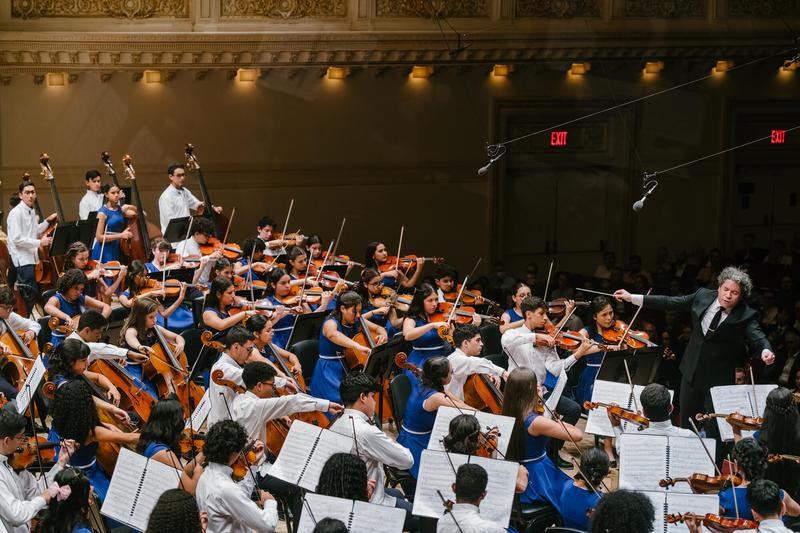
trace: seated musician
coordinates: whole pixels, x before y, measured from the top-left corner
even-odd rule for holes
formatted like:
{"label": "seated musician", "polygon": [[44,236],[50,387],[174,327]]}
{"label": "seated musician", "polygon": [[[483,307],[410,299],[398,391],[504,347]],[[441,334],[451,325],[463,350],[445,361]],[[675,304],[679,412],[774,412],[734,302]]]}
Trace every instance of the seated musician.
{"label": "seated musician", "polygon": [[456,291],[456,271],[454,267],[444,264],[438,266],[434,274],[434,281],[437,288],[437,297],[439,302],[446,302],[445,295]]}
{"label": "seated musician", "polygon": [[308,235],[305,241],[305,247],[308,252],[310,261],[316,261],[324,259],[323,255],[324,247],[322,239],[319,235]]}
{"label": "seated musician", "polygon": [[317,286],[320,285],[313,276],[305,276],[308,269],[308,256],[305,250],[298,246],[293,246],[287,249],[287,271],[291,279],[290,284],[294,286],[296,285]]}
{"label": "seated musician", "polygon": [[232,281],[234,278],[232,263],[225,257],[221,257],[211,262],[212,264],[209,276],[208,288],[210,288],[212,282],[218,277],[225,277]]}
{"label": "seated musician", "polygon": [[[284,305],[293,309],[293,313],[284,316],[278,321],[273,324],[273,343],[281,348],[287,348],[287,344],[296,319],[296,313],[307,313],[312,311],[311,306],[306,302],[299,302],[299,296],[292,296],[292,288],[290,284],[291,279],[286,271],[281,268],[275,268],[269,273],[267,282],[266,297],[267,303],[275,306]],[[326,306],[328,301],[323,300]]]}
{"label": "seated musician", "polygon": [[436,533],[505,533],[507,529],[490,520],[481,518],[479,507],[487,492],[488,475],[485,469],[480,465],[467,463],[459,466],[452,489],[456,496],[456,501],[451,510],[438,521]]}
{"label": "seated musician", "polygon": [[[598,296],[591,300],[590,313],[591,318],[579,333],[591,340],[601,343],[606,343],[602,335],[602,331],[613,326],[616,320],[614,308],[610,299],[604,296]],[[581,373],[576,391],[576,398],[581,405],[586,401],[591,401],[594,384],[604,358],[604,352],[595,352],[587,355],[585,359],[586,366]]]}
{"label": "seated musician", "polygon": [[180,456],[180,440],[185,427],[183,406],[174,394],[160,400],[154,405],[149,418],[141,429],[141,436],[136,446],[136,451],[145,457],[159,462],[181,471],[180,480],[180,487],[189,494],[194,494],[197,483],[203,471],[203,452],[199,450],[197,455],[184,463]]}
{"label": "seated musician", "polygon": [[[0,339],[7,334],[9,328],[17,332],[22,332],[20,335],[21,340],[27,345],[36,338],[41,328],[40,324],[36,321],[25,318],[13,311],[16,302],[16,298],[12,290],[7,285],[0,288]],[[14,399],[17,395],[17,390],[0,372],[0,393],[4,394],[7,399]],[[0,356],[16,352],[16,348],[0,340]]]}
{"label": "seated musician", "polygon": [[[734,488],[728,487],[719,492],[720,515],[727,517],[738,517],[750,520],[754,519],[750,505],[746,498],[748,486],[755,481],[765,478],[768,462],[768,450],[754,438],[745,438],[735,444],[732,457],[738,469],[737,472],[744,482]],[[792,517],[800,516],[800,506],[785,490],[780,490],[780,499],[785,509],[785,514]]]}
{"label": "seated musician", "polygon": [[366,464],[369,478],[375,480],[375,487],[370,498],[370,503],[403,509],[407,512],[403,531],[416,531],[419,523],[412,515],[412,505],[399,490],[385,486],[384,475],[384,465],[403,470],[411,469],[413,462],[413,458],[409,450],[392,439],[372,423],[376,409],[376,399],[381,390],[379,384],[370,376],[361,372],[353,372],[345,375],[340,385],[340,396],[345,407],[344,413],[330,426],[330,430],[352,438],[355,431],[355,441],[350,453],[357,453]]}
{"label": "seated musician", "polygon": [[91,487],[89,479],[77,468],[67,468],[58,473],[47,489],[55,496],[50,502],[36,529],[36,533],[94,533],[90,523],[90,512],[88,503],[91,497]]}
{"label": "seated musician", "polygon": [[550,439],[566,440],[570,439],[579,442],[583,439],[583,432],[572,424],[567,422],[559,422],[538,414],[537,408],[542,400],[539,391],[538,381],[536,372],[529,368],[521,367],[513,370],[509,375],[505,388],[502,414],[514,418],[515,423],[506,455],[507,460],[520,461],[529,473],[529,480],[526,490],[520,497],[521,503],[548,503],[561,513],[561,493],[563,485],[572,479],[557,468],[548,455],[547,451]]}
{"label": "seated musician", "polygon": [[112,295],[115,294],[126,274],[127,267],[123,264],[111,284],[97,282],[104,277],[105,272],[109,272],[97,267],[87,272],[90,261],[90,254],[89,250],[83,242],[78,241],[70,245],[67,250],[62,271],[65,272],[72,269],[77,269],[83,271],[87,278],[86,286],[84,290],[84,294],[97,298],[110,304]]}
{"label": "seated musician", "polygon": [[[620,489],[605,494],[599,501],[591,518],[589,532],[594,533],[637,533],[654,531],[655,510],[652,501],[646,494],[629,490]],[[664,512],[660,508],[659,513]]]}
{"label": "seated musician", "polygon": [[[29,533],[31,520],[49,503],[53,495],[48,489],[42,490],[42,484],[38,482],[31,485],[13,471],[10,463],[12,455],[28,440],[25,431],[28,422],[25,417],[17,412],[16,408],[7,406],[0,410],[0,529],[9,533]],[[63,441],[56,463],[45,475],[45,486],[49,486],[57,473],[64,469],[70,456],[74,453],[75,442],[71,440]]]}
{"label": "seated musician", "polygon": [[[445,322],[431,321],[431,317],[436,313],[438,306],[438,299],[432,286],[424,282],[415,292],[403,322],[402,330],[405,340],[412,342],[412,349],[408,356],[408,362],[421,369],[427,359],[444,356],[451,352],[452,348],[448,343],[439,336],[438,328],[449,325]],[[417,379],[410,371],[406,370],[406,374],[413,383],[417,383]]]}
{"label": "seated musician", "polygon": [[56,396],[51,409],[53,430],[61,439],[74,439],[78,444],[77,449],[69,458],[68,465],[81,469],[90,480],[99,501],[104,501],[110,483],[109,474],[100,465],[97,459],[98,448],[101,443],[128,444],[135,444],[139,438],[140,434],[124,432],[116,428],[112,429],[100,422],[90,389],[82,380],[72,380],[67,382],[56,391]]}
{"label": "seated musician", "polygon": [[111,261],[120,261],[122,257],[121,241],[132,238],[132,233],[127,227],[127,219],[136,216],[136,207],[131,205],[120,205],[121,188],[112,183],[102,185],[101,191],[104,195],[104,203],[97,212],[97,224],[94,245],[92,249],[92,259],[105,263]]}
{"label": "seated musician", "polygon": [[578,472],[574,480],[571,480],[564,484],[561,495],[561,514],[564,526],[580,530],[588,530],[589,524],[589,517],[602,496],[602,481],[608,474],[610,470],[610,463],[607,454],[601,449],[597,447],[592,447],[587,449],[581,454]]}
{"label": "seated musician", "polygon": [[505,310],[501,316],[501,323],[499,327],[501,334],[511,329],[519,328],[525,325],[524,314],[521,307],[522,301],[531,296],[531,290],[529,286],[524,283],[516,283],[513,287],[511,292],[512,300],[514,303],[514,307]]}
{"label": "seated musician", "polygon": [[366,465],[362,459],[354,454],[338,452],[330,456],[323,466],[315,492],[321,495],[357,501],[368,502],[376,484],[374,480],[368,478]]}
{"label": "seated musician", "polygon": [[[159,305],[155,300],[145,297],[138,298],[120,332],[120,346],[149,356],[153,356],[153,347],[159,344],[158,332],[167,342],[175,344],[174,352],[178,354],[183,352],[185,342],[183,337],[157,324],[157,317]],[[156,399],[160,396],[158,391],[145,376],[141,366],[133,365],[127,370],[148,385],[147,389]],[[166,391],[175,391],[175,386],[171,379],[171,373],[158,374],[160,385]],[[178,368],[178,372],[187,370]]]}
{"label": "seated musician", "polygon": [[[341,413],[343,407],[339,404],[300,393],[275,396],[274,386],[276,375],[274,368],[263,362],[249,362],[243,366],[241,377],[247,392],[235,395],[231,408],[232,418],[243,426],[248,434],[249,439],[266,443],[270,443],[267,424],[271,420],[303,412],[320,411],[335,415]],[[257,478],[259,487],[279,497],[290,498],[292,509],[298,514],[301,510],[300,492],[296,486],[268,475],[270,464],[266,459],[259,469]]]}
{"label": "seated musician", "polygon": [[141,261],[135,260],[130,263],[127,273],[127,280],[126,284],[128,288],[119,295],[119,301],[122,306],[129,309],[133,307],[134,302],[141,297],[147,297],[155,300],[158,304],[157,323],[163,327],[166,323],[171,331],[178,333],[190,328],[193,323],[193,317],[186,301],[187,287],[182,285],[177,296],[167,299],[165,290],[160,286],[161,282],[148,277],[148,270]]}
{"label": "seated musician", "polygon": [[283,306],[273,313],[272,319],[259,313],[247,319],[245,326],[255,336],[253,353],[247,362],[258,361],[266,362],[276,370],[277,375],[290,381],[294,378],[285,374],[277,363],[276,357],[281,357],[294,376],[302,375],[302,368],[296,355],[272,344],[272,322],[277,315],[280,319],[281,313],[289,312]]}
{"label": "seated musician", "polygon": [[407,289],[412,289],[420,279],[425,261],[424,258],[417,258],[417,266],[413,273],[410,277],[406,276],[400,269],[394,267],[392,263],[387,263],[389,255],[386,246],[382,242],[376,241],[368,244],[365,254],[365,268],[372,268],[381,272],[381,266],[386,265],[392,269],[381,273],[383,283],[387,287],[398,290],[402,288]]}
{"label": "seated musician", "polygon": [[363,302],[362,317],[367,320],[385,329],[389,338],[402,328],[403,319],[398,316],[397,309],[392,303],[392,298],[384,296],[384,286],[379,273],[375,269],[367,268],[362,271],[359,282],[356,287],[356,291],[361,297]]}
{"label": "seated musician", "polygon": [[109,321],[100,313],[94,310],[88,310],[80,315],[77,329],[66,338],[77,340],[87,345],[90,350],[88,364],[97,359],[113,359],[123,362],[127,359],[135,363],[146,362],[147,356],[141,353],[107,343],[99,342],[103,336]]}
{"label": "seated musician", "polygon": [[233,265],[233,274],[242,277],[247,281],[253,280],[266,281],[266,275],[272,268],[272,264],[264,261],[266,245],[261,239],[251,237],[245,240],[242,244],[242,255]]}
{"label": "seated musician", "polygon": [[204,285],[208,282],[211,264],[218,258],[222,256],[221,252],[217,250],[205,256],[201,252],[200,246],[207,244],[210,237],[214,236],[214,227],[213,223],[210,219],[203,217],[197,217],[192,220],[191,226],[189,231],[190,235],[187,239],[173,244],[178,257],[185,258],[201,257],[201,261],[200,265],[195,272],[192,283]]}
{"label": "seated musician", "polygon": [[[275,531],[278,520],[277,503],[267,491],[259,490],[258,502],[251,501],[250,495],[255,487],[254,476],[247,475],[237,483],[231,478],[232,466],[248,443],[248,432],[238,423],[226,418],[211,425],[206,437],[204,454],[208,464],[200,478],[196,488],[196,496],[198,507],[201,513],[207,513],[208,531],[215,532],[243,533],[251,531],[270,533]],[[264,458],[264,444],[257,441],[253,448],[260,465]]]}
{"label": "seated musician", "polygon": [[[361,323],[359,319],[362,307],[362,300],[355,292],[349,291],[340,295],[337,299],[335,309],[324,322],[319,335],[319,349],[320,355],[314,370],[310,391],[313,396],[328,399],[335,402],[341,402],[339,388],[343,377],[349,370],[344,354],[345,350],[351,349],[366,357],[370,351],[370,347],[360,344],[352,339],[361,331]],[[371,336],[375,341],[376,346],[386,342],[386,333],[384,329],[365,320],[365,323],[370,331],[363,333]]]}
{"label": "seated musician", "polygon": [[276,256],[281,255],[284,245],[284,240],[274,238],[276,223],[273,219],[268,216],[263,216],[257,224],[257,238],[266,244],[266,248],[264,252],[266,256]]}
{"label": "seated musician", "polygon": [[207,531],[207,517],[205,513],[201,516],[194,496],[178,488],[174,488],[163,492],[156,502],[148,519],[147,532],[187,532],[194,533]]}
{"label": "seated musician", "polygon": [[[95,298],[83,294],[87,279],[83,272],[77,269],[72,269],[65,272],[63,276],[58,280],[58,290],[48,301],[44,307],[45,312],[50,315],[59,318],[68,328],[73,330],[78,327],[78,316],[88,309],[94,309],[100,312],[104,317],[109,318],[112,308],[107,304]],[[53,330],[51,343],[56,346],[67,336],[57,330]]]}
{"label": "seated musician", "polygon": [[502,380],[506,380],[508,372],[484,358],[480,357],[483,347],[479,328],[472,324],[456,325],[453,335],[455,350],[448,356],[453,374],[451,381],[445,388],[446,392],[460,400],[464,400],[464,384],[469,377],[474,374],[485,374],[499,390]]}
{"label": "seated musician", "polygon": [[205,306],[202,313],[202,323],[205,331],[210,331],[216,335],[224,336],[228,330],[240,323],[245,317],[249,317],[256,314],[256,310],[247,310],[240,314],[231,315],[229,311],[230,306],[234,304],[235,300],[235,288],[232,281],[228,278],[220,276],[213,281],[206,297]]}
{"label": "seated musician", "polygon": [[415,463],[410,469],[411,474],[417,478],[422,451],[427,448],[438,409],[441,405],[465,409],[471,409],[468,405],[457,399],[448,396],[445,392],[445,387],[452,377],[450,365],[446,357],[435,357],[424,362],[421,373],[419,386],[414,389],[408,399],[402,424],[398,435],[397,442],[410,450]]}

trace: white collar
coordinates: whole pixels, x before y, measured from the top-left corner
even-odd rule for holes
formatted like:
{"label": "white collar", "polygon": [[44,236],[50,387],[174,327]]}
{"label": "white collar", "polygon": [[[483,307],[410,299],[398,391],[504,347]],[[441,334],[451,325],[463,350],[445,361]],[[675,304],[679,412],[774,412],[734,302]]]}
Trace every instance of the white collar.
{"label": "white collar", "polygon": [[354,419],[358,419],[365,422],[369,423],[370,419],[365,413],[356,409],[346,408],[343,413],[343,416],[352,416]]}

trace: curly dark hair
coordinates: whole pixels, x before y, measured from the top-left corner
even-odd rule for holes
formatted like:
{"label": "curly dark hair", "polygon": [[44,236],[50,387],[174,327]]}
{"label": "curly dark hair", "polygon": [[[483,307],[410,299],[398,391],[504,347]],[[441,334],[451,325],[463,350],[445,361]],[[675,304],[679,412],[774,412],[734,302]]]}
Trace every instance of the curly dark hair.
{"label": "curly dark hair", "polygon": [[[767,397],[764,415],[764,423],[759,435],[759,442],[766,446],[773,454],[800,455],[800,413],[797,405],[793,400],[792,392],[785,388],[779,387],[772,390]],[[767,470],[766,477],[794,495],[800,488],[800,465],[786,461],[777,463],[769,463]]]}
{"label": "curly dark hair", "polygon": [[245,447],[248,440],[248,436],[246,430],[237,422],[229,419],[217,422],[210,428],[206,436],[203,452],[208,461],[228,466],[231,456],[235,453],[241,452]]}
{"label": "curly dark hair", "polygon": [[54,480],[60,487],[69,486],[71,490],[70,494],[64,501],[59,501],[55,498],[51,499],[44,516],[36,529],[37,533],[56,533],[71,532],[78,524],[88,524],[90,484],[89,480],[80,469],[67,467],[56,474]]}
{"label": "curly dark hair", "polygon": [[73,380],[67,382],[56,391],[56,396],[51,408],[52,426],[62,439],[73,439],[78,443],[84,444],[94,432],[95,427],[101,425],[99,420],[91,392],[87,384],[80,380]]}
{"label": "curly dark hair", "polygon": [[88,281],[84,273],[80,270],[72,268],[74,269],[67,270],[58,281],[58,292],[65,296],[68,290],[81,284],[86,285]]}
{"label": "curly dark hair", "polygon": [[450,421],[448,434],[443,438],[443,444],[446,451],[453,453],[457,453],[467,455],[475,455],[479,445],[480,424],[478,420],[474,415],[468,414],[459,414]]}
{"label": "curly dark hair", "polygon": [[444,392],[444,383],[450,371],[450,364],[447,357],[433,357],[424,362],[421,375],[421,382],[422,386],[430,388],[440,392]]}
{"label": "curly dark hair", "polygon": [[608,493],[602,497],[595,508],[590,525],[590,533],[648,533],[653,531],[655,513],[653,505],[649,498],[641,493],[622,489]]}
{"label": "curly dark hair", "polygon": [[202,533],[198,506],[194,497],[190,494],[180,489],[170,489],[161,494],[149,517],[146,533]]}
{"label": "curly dark hair", "polygon": [[733,458],[746,477],[747,481],[751,482],[755,480],[764,478],[768,463],[768,449],[753,438],[744,438],[735,445],[733,452]]}
{"label": "curly dark hair", "polygon": [[67,379],[73,379],[78,376],[73,374],[72,367],[75,362],[89,357],[91,351],[88,345],[81,341],[76,339],[66,339],[55,348],[53,355],[49,358],[48,365],[48,372],[50,376],[61,376]]}
{"label": "curly dark hair", "polygon": [[137,452],[142,453],[148,445],[155,442],[167,445],[178,456],[180,451],[178,442],[184,426],[184,418],[183,407],[175,394],[170,394],[167,398],[161,399],[154,405],[149,418],[141,430],[141,435],[136,447]]}
{"label": "curly dark hair", "polygon": [[317,522],[312,533],[348,533],[348,530],[345,524],[341,521],[337,519],[326,517]]}
{"label": "curly dark hair", "polygon": [[347,453],[336,453],[329,458],[322,469],[317,487],[315,492],[319,494],[353,500],[368,502],[368,481],[366,464],[358,456]]}

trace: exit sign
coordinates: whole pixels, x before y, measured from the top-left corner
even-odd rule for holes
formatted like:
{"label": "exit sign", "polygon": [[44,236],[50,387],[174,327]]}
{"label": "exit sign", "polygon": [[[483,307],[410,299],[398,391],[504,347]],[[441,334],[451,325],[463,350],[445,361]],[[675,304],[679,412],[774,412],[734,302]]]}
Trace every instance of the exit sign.
{"label": "exit sign", "polygon": [[568,131],[555,131],[551,133],[550,142],[550,146],[557,147],[567,146],[567,141]]}
{"label": "exit sign", "polygon": [[785,130],[771,130],[771,144],[784,144],[785,140]]}

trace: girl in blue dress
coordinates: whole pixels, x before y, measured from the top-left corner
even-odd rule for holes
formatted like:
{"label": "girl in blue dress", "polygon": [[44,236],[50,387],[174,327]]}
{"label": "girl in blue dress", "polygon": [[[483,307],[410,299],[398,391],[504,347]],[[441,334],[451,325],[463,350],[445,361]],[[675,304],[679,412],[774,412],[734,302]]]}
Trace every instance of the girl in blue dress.
{"label": "girl in blue dress", "polygon": [[[193,326],[193,318],[190,310],[183,308],[186,300],[187,286],[182,286],[177,296],[168,300],[165,296],[165,291],[157,285],[161,282],[148,277],[149,269],[141,261],[133,260],[128,268],[126,284],[128,288],[119,295],[119,303],[126,308],[130,310],[135,300],[145,296],[158,301],[157,323],[175,333],[180,333]],[[173,316],[177,318],[173,324]],[[174,328],[183,328],[178,331]]]}
{"label": "girl in blue dress", "polygon": [[135,206],[119,204],[121,193],[120,188],[113,184],[105,184],[101,190],[105,197],[104,205],[98,210],[97,215],[98,224],[96,230],[95,241],[92,251],[92,258],[103,263],[110,261],[122,261],[122,255],[120,241],[124,239],[130,239],[132,235],[128,228],[126,218],[130,218],[136,214]]}
{"label": "girl in blue dress", "polygon": [[[351,348],[361,353],[366,357],[371,349],[352,340],[355,335],[360,332],[362,323],[359,319],[362,307],[362,300],[354,291],[348,291],[341,294],[337,300],[335,309],[324,322],[319,337],[319,350],[320,354],[313,373],[310,390],[310,394],[315,397],[327,399],[333,402],[341,403],[339,387],[344,376],[350,369],[344,355],[346,349]],[[371,335],[377,345],[386,341],[386,333],[384,329],[367,321],[363,321],[370,330],[367,334]]]}
{"label": "girl in blue dress", "polygon": [[99,501],[104,501],[109,485],[109,476],[97,462],[97,451],[100,443],[135,444],[139,438],[139,433],[129,433],[116,429],[110,429],[100,422],[92,395],[87,385],[81,380],[70,380],[57,389],[51,412],[53,428],[62,439],[72,439],[79,443],[68,464],[73,467],[80,469],[89,480]]}
{"label": "girl in blue dress", "polygon": [[[65,272],[58,282],[57,286],[58,290],[47,302],[44,307],[45,312],[61,321],[61,325],[65,325],[71,330],[76,330],[78,325],[78,316],[88,309],[98,310],[107,319],[111,313],[111,306],[93,297],[83,294],[88,279],[81,270],[72,269]],[[53,330],[51,342],[55,348],[67,335],[63,331]]]}
{"label": "girl in blue dress", "polygon": [[[365,319],[384,328],[387,333],[388,338],[392,338],[402,327],[402,319],[398,317],[396,308],[390,304],[390,296],[386,296],[384,292],[384,285],[379,273],[371,267],[363,270],[356,290],[362,298],[364,305],[362,315]],[[395,291],[388,291],[393,295]]]}
{"label": "girl in blue dress", "polygon": [[90,481],[79,468],[66,468],[55,475],[51,490],[53,495],[44,516],[38,524],[37,533],[92,533],[93,531],[89,524],[89,511],[90,503],[93,497]]}
{"label": "girl in blue dress", "polygon": [[[590,310],[592,318],[586,326],[580,330],[580,334],[592,340],[605,344],[602,334],[602,329],[611,327],[615,321],[614,309],[610,300],[604,296],[598,296],[592,300]],[[582,406],[585,401],[591,401],[594,384],[604,358],[604,352],[593,349],[584,358],[586,365],[580,376],[575,394],[577,403]]]}
{"label": "girl in blue dress", "polygon": [[[365,254],[365,268],[371,268],[381,273],[382,280],[385,286],[402,292],[403,289],[412,289],[420,279],[425,261],[424,258],[417,258],[417,266],[413,273],[410,277],[406,276],[403,272],[388,262],[389,255],[386,246],[382,242],[376,241],[368,244]],[[386,265],[391,269],[381,272],[381,266]]]}
{"label": "girl in blue dress", "polygon": [[444,386],[448,384],[452,377],[452,370],[447,357],[434,357],[426,360],[423,364],[420,379],[420,385],[414,389],[408,399],[397,442],[408,449],[414,458],[414,463],[410,470],[413,477],[417,479],[422,451],[427,448],[430,438],[438,408],[442,406],[456,407],[460,409],[473,409],[459,400],[444,393]]}
{"label": "girl in blue dress", "polygon": [[[438,297],[431,284],[423,283],[414,295],[403,323],[402,331],[406,340],[412,342],[412,350],[408,355],[408,362],[419,368],[423,367],[425,361],[431,358],[448,355],[452,351],[452,347],[438,335],[438,327],[447,326],[447,322],[431,322],[429,318],[436,312],[438,305]],[[415,385],[417,381],[416,377],[408,370],[404,371]]]}
{"label": "girl in blue dress", "polygon": [[[62,271],[66,271],[74,268],[83,271],[88,279],[84,292],[87,296],[91,296],[110,304],[112,295],[116,293],[126,274],[127,267],[122,265],[116,270],[101,269],[98,262],[90,259],[90,251],[83,242],[78,241],[70,245],[65,256]],[[105,279],[106,283],[98,283],[98,280]],[[95,263],[94,268],[90,268],[91,261]],[[110,285],[105,284],[110,281]]]}
{"label": "girl in blue dress", "polygon": [[265,262],[265,252],[266,246],[265,242],[257,238],[248,238],[242,244],[242,256],[233,264],[233,273],[244,278],[248,283],[251,279],[258,281],[266,281],[266,275],[272,268],[272,264]]}
{"label": "girl in blue dress", "polygon": [[512,299],[515,307],[505,310],[501,316],[501,323],[499,327],[501,334],[508,330],[520,327],[524,324],[524,315],[521,306],[522,301],[527,297],[531,296],[531,290],[528,285],[521,283],[516,283],[512,290]]}
{"label": "girl in blue dress", "polygon": [[563,486],[560,500],[562,505],[561,512],[564,527],[587,531],[589,527],[589,517],[602,496],[602,481],[609,474],[610,464],[607,454],[599,448],[593,447],[583,451],[580,460],[580,469],[574,480],[570,480]]}
{"label": "girl in blue dress", "polygon": [[502,414],[516,419],[506,456],[507,460],[520,461],[527,470],[529,475],[527,488],[520,496],[521,503],[550,503],[561,515],[563,506],[561,500],[561,495],[564,484],[572,481],[570,477],[556,467],[547,454],[548,445],[551,438],[565,441],[571,438],[577,442],[583,439],[583,431],[568,423],[561,424],[536,413],[541,400],[536,375],[532,369],[525,367],[518,367],[511,372],[506,383]]}
{"label": "girl in blue dress", "polygon": [[[275,268],[269,273],[266,294],[267,303],[277,306],[282,305],[290,308],[293,312],[280,318],[277,322],[273,322],[273,343],[280,348],[286,349],[296,318],[297,314],[312,312],[312,308],[305,302],[299,304],[299,296],[292,297],[291,277],[283,268]],[[327,306],[330,296],[327,300],[323,299],[325,307]]]}
{"label": "girl in blue dress", "polygon": [[[184,429],[184,413],[180,402],[175,395],[171,395],[166,398],[160,400],[154,405],[148,420],[141,430],[141,436],[136,446],[136,451],[145,457],[163,463],[182,472],[180,479],[180,487],[190,494],[194,494],[196,485],[203,470],[201,464],[203,460],[202,451],[196,450],[198,454],[184,464],[180,457],[181,441]],[[190,438],[188,429],[185,437]]]}
{"label": "girl in blue dress", "polygon": [[246,316],[252,316],[256,311],[244,311],[245,315],[240,314],[230,315],[229,310],[230,306],[235,302],[235,289],[232,281],[228,278],[219,275],[212,283],[205,301],[205,306],[202,313],[202,325],[204,330],[212,332],[216,338],[221,338],[225,336],[229,330],[240,322]]}
{"label": "girl in blue dress", "polygon": [[[272,344],[272,322],[264,315],[260,314],[256,314],[247,319],[246,324],[246,328],[254,334],[254,346],[253,353],[247,362],[256,361],[261,361],[266,362],[274,367],[278,376],[289,379],[293,379],[298,376],[302,376],[302,367],[297,356],[293,353]],[[276,359],[276,357],[281,357],[284,364],[294,376],[287,376],[283,371],[281,366]],[[281,307],[274,313],[273,318],[281,313],[286,312],[286,309]]]}
{"label": "girl in blue dress", "polygon": [[[176,333],[181,333],[194,327],[194,320],[190,302],[197,298],[202,298],[203,294],[194,287],[185,286],[177,296],[163,299],[163,304],[159,312],[159,324]],[[167,259],[171,249],[169,243],[160,237],[151,243],[152,253],[152,260],[143,265],[148,273],[161,272],[167,270],[180,268],[179,264],[168,264]],[[200,263],[191,263],[189,267],[196,266]]]}

